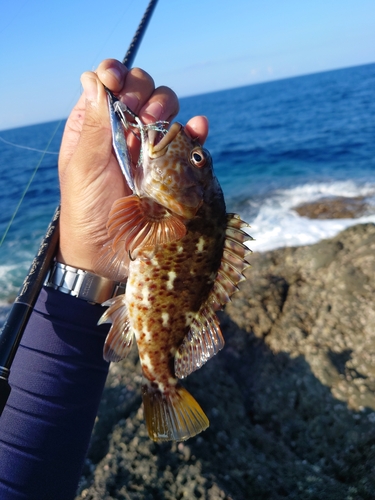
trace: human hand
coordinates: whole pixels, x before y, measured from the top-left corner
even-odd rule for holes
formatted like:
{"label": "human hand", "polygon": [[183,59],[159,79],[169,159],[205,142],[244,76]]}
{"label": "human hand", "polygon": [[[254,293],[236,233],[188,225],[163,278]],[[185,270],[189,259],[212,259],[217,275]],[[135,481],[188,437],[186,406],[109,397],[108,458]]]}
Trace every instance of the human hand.
{"label": "human hand", "polygon": [[[61,195],[60,236],[58,261],[82,269],[92,271],[95,262],[107,238],[106,224],[113,201],[132,193],[127,185],[112,149],[112,137],[108,112],[107,95],[102,84],[108,88],[146,123],[162,120],[171,121],[177,114],[179,107],[177,96],[169,87],[155,87],[153,80],[146,72],[137,68],[129,70],[117,60],[107,59],[100,64],[96,72],[86,72],[80,77],[84,91],[67,120],[59,156],[59,172]],[[186,125],[186,129],[203,144],[208,134],[208,123],[206,117],[194,117]],[[128,140],[129,151],[133,162],[137,163],[139,152],[139,142],[130,134]]]}

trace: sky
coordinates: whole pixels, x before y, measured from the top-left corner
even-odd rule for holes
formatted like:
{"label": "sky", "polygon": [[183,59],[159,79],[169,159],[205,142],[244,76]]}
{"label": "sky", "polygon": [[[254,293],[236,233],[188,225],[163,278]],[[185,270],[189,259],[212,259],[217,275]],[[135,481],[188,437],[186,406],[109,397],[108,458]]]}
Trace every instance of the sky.
{"label": "sky", "polygon": [[[152,75],[157,85],[168,85],[181,97],[295,76],[375,62],[375,0],[228,0],[159,0],[134,64]],[[93,0],[0,0],[0,130],[66,118],[81,92],[79,79],[82,72],[95,69],[100,61],[109,57],[122,60],[149,0],[127,0],[112,2]]]}

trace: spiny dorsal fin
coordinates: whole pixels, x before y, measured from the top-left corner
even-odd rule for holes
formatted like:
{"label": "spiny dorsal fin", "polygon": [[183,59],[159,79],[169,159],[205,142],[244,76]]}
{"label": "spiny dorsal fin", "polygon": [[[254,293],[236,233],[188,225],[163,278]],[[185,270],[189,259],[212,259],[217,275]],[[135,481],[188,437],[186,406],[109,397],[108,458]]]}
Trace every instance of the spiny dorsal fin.
{"label": "spiny dorsal fin", "polygon": [[112,247],[114,252],[117,252],[119,247],[123,247],[128,254],[130,252],[132,258],[136,258],[136,251],[145,248],[152,248],[181,239],[186,233],[186,227],[181,218],[172,214],[162,206],[149,198],[132,195],[117,200],[113,205],[109,217],[107,226],[110,239],[112,239]]}
{"label": "spiny dorsal fin", "polygon": [[253,239],[241,228],[248,227],[247,223],[243,222],[237,214],[227,214],[227,224],[223,255],[217,275],[207,301],[200,310],[191,323],[190,329],[176,353],[175,358],[175,373],[178,378],[183,378],[199,368],[224,347],[224,341],[215,312],[220,309],[229,301],[232,294],[238,290],[237,284],[245,279],[243,272],[250,264],[244,259],[251,251],[244,245],[245,241]]}
{"label": "spiny dorsal fin", "polygon": [[110,330],[106,338],[103,350],[103,356],[106,361],[111,362],[117,362],[126,357],[131,350],[134,336],[130,326],[127,309],[124,299],[124,295],[120,295],[107,301],[102,304],[104,306],[109,306],[99,320],[97,324],[112,323]]}
{"label": "spiny dorsal fin", "polygon": [[239,218],[238,214],[227,214],[227,220],[226,237],[224,243],[223,255],[216,279],[207,302],[212,306],[214,310],[219,310],[229,301],[232,294],[238,290],[238,284],[245,279],[246,279],[242,272],[250,266],[245,257],[252,252],[244,243],[254,239],[241,228],[250,226]]}

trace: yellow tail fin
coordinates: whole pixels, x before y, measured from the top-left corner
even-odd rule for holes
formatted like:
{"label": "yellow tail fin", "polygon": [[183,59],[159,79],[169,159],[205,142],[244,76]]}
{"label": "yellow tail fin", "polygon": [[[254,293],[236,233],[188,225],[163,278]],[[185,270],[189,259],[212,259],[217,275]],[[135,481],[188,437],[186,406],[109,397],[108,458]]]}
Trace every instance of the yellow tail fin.
{"label": "yellow tail fin", "polygon": [[168,388],[168,392],[163,393],[159,390],[152,387],[147,383],[142,389],[145,418],[150,438],[156,441],[183,441],[203,431],[209,426],[209,422],[205,414],[197,402],[188,391],[181,386],[173,386]]}

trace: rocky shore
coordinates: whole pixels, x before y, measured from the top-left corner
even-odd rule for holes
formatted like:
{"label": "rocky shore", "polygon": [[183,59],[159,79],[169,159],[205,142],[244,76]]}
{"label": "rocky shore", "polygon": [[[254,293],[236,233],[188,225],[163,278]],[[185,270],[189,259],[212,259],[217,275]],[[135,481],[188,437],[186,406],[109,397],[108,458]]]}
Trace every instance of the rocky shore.
{"label": "rocky shore", "polygon": [[337,197],[322,198],[314,202],[304,203],[294,208],[298,215],[312,219],[353,219],[358,218],[364,215],[373,214],[375,209],[372,202],[371,204],[365,197]]}
{"label": "rocky shore", "polygon": [[311,246],[281,249],[250,256],[252,267],[247,273],[248,279],[220,317],[226,345],[218,355],[183,383],[200,403],[210,419],[210,428],[195,438],[180,444],[156,444],[149,440],[143,419],[140,390],[141,374],[136,352],[119,364],[112,364],[97,420],[81,483],[76,500],[232,499],[358,500],[375,499],[375,224],[350,227],[336,237]]}

